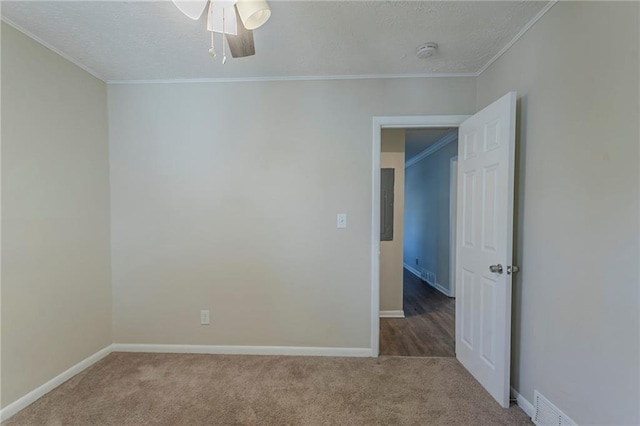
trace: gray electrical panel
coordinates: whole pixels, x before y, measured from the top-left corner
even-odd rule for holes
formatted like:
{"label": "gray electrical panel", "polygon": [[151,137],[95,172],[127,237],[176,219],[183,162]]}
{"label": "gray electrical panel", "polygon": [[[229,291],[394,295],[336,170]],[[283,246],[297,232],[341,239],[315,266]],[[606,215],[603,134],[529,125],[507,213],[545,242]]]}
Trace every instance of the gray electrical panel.
{"label": "gray electrical panel", "polygon": [[380,235],[380,241],[393,241],[394,208],[394,174],[395,170],[392,168],[381,168],[381,194]]}

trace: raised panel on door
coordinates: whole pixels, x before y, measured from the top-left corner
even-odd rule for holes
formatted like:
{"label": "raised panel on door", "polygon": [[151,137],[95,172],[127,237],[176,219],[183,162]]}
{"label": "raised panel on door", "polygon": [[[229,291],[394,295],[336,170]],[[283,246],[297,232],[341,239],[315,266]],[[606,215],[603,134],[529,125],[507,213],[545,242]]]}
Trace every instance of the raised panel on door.
{"label": "raised panel on door", "polygon": [[483,144],[484,152],[488,152],[492,150],[498,149],[500,146],[500,120],[495,120],[491,122],[484,125],[484,137]]}
{"label": "raised panel on door", "polygon": [[473,309],[472,302],[474,298],[475,278],[474,273],[463,268],[461,286],[462,287],[460,297],[464,302],[462,305],[462,310],[460,314],[461,319],[460,323],[460,337],[462,341],[469,349],[473,349],[474,344],[473,315]]}
{"label": "raised panel on door", "polygon": [[490,368],[495,369],[496,355],[495,345],[496,313],[496,281],[484,276],[481,279],[481,287],[480,294],[481,298],[480,323],[480,357]]}
{"label": "raised panel on door", "polygon": [[462,192],[463,204],[464,205],[460,206],[462,213],[462,233],[463,239],[462,243],[464,247],[473,248],[475,245],[475,216],[474,201],[476,197],[476,170],[464,171]]}
{"label": "raised panel on door", "polygon": [[463,149],[462,158],[466,160],[473,158],[477,155],[477,132],[473,132],[468,134],[465,134],[463,138],[458,138],[463,140],[462,149]]}
{"label": "raised panel on door", "polygon": [[483,168],[482,185],[482,220],[481,233],[482,249],[486,252],[497,253],[497,218],[498,208],[496,204],[498,200],[497,193],[497,186],[499,178],[499,164],[494,164]]}

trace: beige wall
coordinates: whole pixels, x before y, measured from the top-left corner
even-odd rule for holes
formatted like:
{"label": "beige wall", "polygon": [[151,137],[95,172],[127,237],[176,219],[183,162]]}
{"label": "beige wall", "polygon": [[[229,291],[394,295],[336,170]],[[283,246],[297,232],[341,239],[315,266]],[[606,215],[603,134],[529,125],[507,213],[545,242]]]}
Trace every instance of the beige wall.
{"label": "beige wall", "polygon": [[[370,347],[371,259],[372,115],[465,114],[475,110],[475,80],[464,78],[406,79],[208,84],[149,84],[109,86],[114,340],[119,343],[269,345],[330,347]],[[348,214],[348,229],[336,229],[336,216],[340,211]],[[199,325],[199,310],[211,309],[212,325]]]}
{"label": "beige wall", "polygon": [[517,203],[517,262],[523,268],[514,283],[513,382],[516,389],[532,402],[534,388],[540,391],[579,424],[638,424],[639,394],[638,242],[639,134],[638,3],[559,2],[519,41],[478,79],[478,109],[511,90],[517,90],[519,97],[519,175]]}
{"label": "beige wall", "polygon": [[3,407],[111,343],[111,296],[109,250],[108,132],[105,84],[3,23],[2,28],[2,285],[1,325],[2,355],[2,403]]}
{"label": "beige wall", "polygon": [[[446,293],[450,294],[450,200],[451,196],[450,179],[450,159],[458,154],[458,143],[454,141],[406,169],[405,184],[405,245],[404,262],[423,274],[423,269],[436,274],[436,282]],[[415,264],[415,258],[419,258],[419,265]]]}
{"label": "beige wall", "polygon": [[394,168],[394,220],[393,241],[380,241],[380,311],[403,310],[403,233],[404,211],[405,159],[405,129],[381,129],[381,168]]}

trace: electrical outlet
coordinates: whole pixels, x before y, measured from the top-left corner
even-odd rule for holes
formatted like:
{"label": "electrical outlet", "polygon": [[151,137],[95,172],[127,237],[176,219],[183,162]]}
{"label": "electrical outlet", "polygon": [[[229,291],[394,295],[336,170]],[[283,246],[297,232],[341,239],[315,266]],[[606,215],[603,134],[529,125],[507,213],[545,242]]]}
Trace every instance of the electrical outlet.
{"label": "electrical outlet", "polygon": [[201,310],[200,313],[200,317],[201,325],[209,325],[210,323],[210,311],[208,310]]}

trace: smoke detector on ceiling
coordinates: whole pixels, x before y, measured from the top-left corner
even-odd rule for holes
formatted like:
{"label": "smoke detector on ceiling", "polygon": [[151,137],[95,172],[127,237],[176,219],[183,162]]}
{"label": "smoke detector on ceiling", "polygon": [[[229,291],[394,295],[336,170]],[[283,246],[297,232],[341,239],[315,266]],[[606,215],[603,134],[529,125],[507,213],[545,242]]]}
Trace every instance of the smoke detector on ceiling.
{"label": "smoke detector on ceiling", "polygon": [[417,47],[416,52],[416,56],[421,59],[426,59],[432,56],[436,53],[438,46],[436,43],[430,42],[421,45]]}

